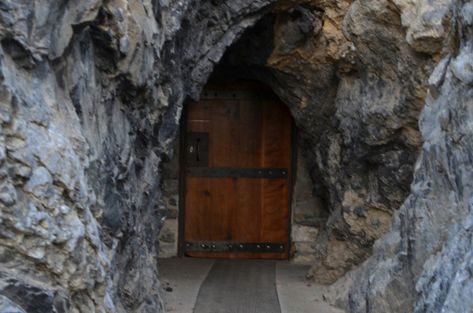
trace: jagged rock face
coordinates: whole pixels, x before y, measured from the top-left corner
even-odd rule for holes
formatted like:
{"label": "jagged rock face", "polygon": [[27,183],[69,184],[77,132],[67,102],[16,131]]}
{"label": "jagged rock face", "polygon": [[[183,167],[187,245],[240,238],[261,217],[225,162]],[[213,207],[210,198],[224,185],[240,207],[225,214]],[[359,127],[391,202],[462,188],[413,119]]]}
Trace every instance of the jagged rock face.
{"label": "jagged rock face", "polygon": [[[301,0],[215,1],[119,0],[0,1],[0,312],[161,312],[155,242],[166,211],[161,202],[161,162],[169,158],[184,100],[189,96],[195,98],[228,47],[242,35],[242,40],[227,53],[222,65],[245,68],[233,68],[235,76],[265,80],[289,106],[299,128],[304,155],[308,160],[316,194],[322,199],[328,216],[325,229],[319,232],[316,245],[320,255],[311,273],[320,282],[330,283],[369,257],[374,241],[388,231],[393,213],[404,203],[395,220],[392,232],[377,245],[375,255],[356,274],[359,280],[350,295],[349,310],[354,312],[427,312],[464,312],[463,305],[471,308],[471,250],[470,182],[471,152],[469,121],[471,117],[471,48],[473,9],[466,1],[357,0]],[[411,194],[408,188],[419,152]],[[260,20],[256,30],[243,32]],[[420,135],[417,122],[423,108]],[[437,61],[444,57],[427,83]],[[443,266],[442,260],[450,260],[450,266]]]}
{"label": "jagged rock face", "polygon": [[0,2],[0,177],[0,312],[159,312],[163,310],[159,294],[155,242],[161,224],[160,205],[160,163],[170,152],[170,143],[175,135],[184,98],[189,94],[196,95],[225,49],[248,27],[257,21],[271,1],[231,1],[215,3],[208,1],[43,1],[14,1]]}
{"label": "jagged rock face", "polygon": [[397,215],[391,233],[377,244],[374,256],[354,275],[357,285],[350,293],[350,312],[469,312],[473,306],[472,289],[472,199],[472,152],[473,147],[471,122],[473,115],[473,4],[467,1],[458,1],[451,9],[451,24],[457,26],[457,30],[444,40],[444,56],[429,79],[429,92],[420,122],[423,144],[422,153],[416,165],[415,175],[410,194]]}
{"label": "jagged rock face", "polygon": [[326,238],[318,243],[325,258],[313,268],[313,274],[319,281],[330,283],[370,255],[372,243],[388,230],[393,212],[401,205],[408,193],[412,174],[412,167],[417,157],[420,142],[417,126],[417,119],[423,104],[427,74],[432,68],[431,56],[417,53],[406,41],[398,10],[390,1],[357,1],[351,5],[343,21],[343,29],[350,43],[351,50],[344,54],[345,60],[339,76],[340,80],[335,101],[335,115],[332,121],[333,127],[327,129],[313,150],[317,162],[314,175],[322,180],[327,191],[332,214],[327,224]]}

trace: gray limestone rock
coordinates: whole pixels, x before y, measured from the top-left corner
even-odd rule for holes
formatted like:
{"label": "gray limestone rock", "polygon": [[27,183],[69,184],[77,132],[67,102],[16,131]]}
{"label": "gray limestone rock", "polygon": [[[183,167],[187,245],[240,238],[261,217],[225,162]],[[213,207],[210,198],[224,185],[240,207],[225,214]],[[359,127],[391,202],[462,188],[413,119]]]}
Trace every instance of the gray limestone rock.
{"label": "gray limestone rock", "polygon": [[[470,1],[344,0],[313,1],[305,0],[179,1],[157,0],[104,1],[98,0],[0,0],[0,312],[163,312],[156,259],[158,233],[163,226],[162,161],[170,159],[185,99],[196,99],[218,62],[232,68],[234,77],[258,79],[268,83],[290,108],[300,132],[301,142],[316,195],[323,208],[324,226],[303,240],[317,240],[310,248],[318,251],[312,274],[319,281],[330,283],[369,258],[374,242],[389,230],[394,215],[391,233],[375,244],[374,255],[355,274],[358,279],[347,300],[350,312],[463,312],[470,307],[471,279],[470,227],[471,167],[472,32],[473,10]],[[228,73],[225,68],[215,70],[215,75]],[[448,260],[450,266],[442,266],[442,260]]]}
{"label": "gray limestone rock", "polygon": [[22,308],[15,303],[8,299],[7,297],[0,295],[0,312],[9,313],[26,313]]}
{"label": "gray limestone rock", "polygon": [[430,79],[430,93],[427,97],[420,121],[423,143],[422,153],[416,164],[411,193],[395,217],[391,232],[377,244],[373,256],[356,272],[355,279],[359,283],[352,288],[349,298],[349,312],[468,312],[472,310],[473,304],[471,300],[471,231],[473,179],[472,174],[472,151],[473,147],[471,123],[473,116],[473,89],[467,78],[469,67],[462,68],[459,64],[467,64],[473,58],[471,13],[467,15],[469,5],[467,1],[460,1],[454,11],[458,25],[459,50],[450,52],[439,64]]}
{"label": "gray limestone rock", "polygon": [[[171,143],[176,134],[184,99],[188,96],[197,96],[215,64],[229,45],[268,10],[271,0],[211,3],[207,1],[99,1],[1,1],[0,6],[0,133],[0,246],[9,250],[1,259],[2,282],[10,286],[13,279],[29,283],[16,283],[15,288],[1,288],[2,308],[18,306],[29,312],[163,312],[156,261],[156,241],[163,220],[157,209],[161,204],[161,161],[171,153]],[[65,310],[57,304],[56,287],[67,302]]]}

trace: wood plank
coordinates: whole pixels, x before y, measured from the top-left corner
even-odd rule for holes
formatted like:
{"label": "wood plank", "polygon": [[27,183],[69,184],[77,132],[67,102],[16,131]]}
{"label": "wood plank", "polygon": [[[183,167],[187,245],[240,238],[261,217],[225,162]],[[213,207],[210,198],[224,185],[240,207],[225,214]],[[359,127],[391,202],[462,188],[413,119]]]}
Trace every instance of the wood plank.
{"label": "wood plank", "polygon": [[[262,166],[269,167],[286,167],[290,172],[291,144],[291,120],[287,118],[290,114],[289,110],[282,103],[266,102],[262,102],[263,112],[263,138],[262,143],[263,147]],[[288,205],[289,201],[289,180],[274,180],[262,179],[262,213],[265,217],[261,226],[261,234],[262,238],[270,240],[286,240],[289,236],[289,209]]]}
{"label": "wood plank", "polygon": [[211,116],[212,123],[211,126],[211,142],[212,144],[210,156],[210,167],[222,167],[227,166],[232,167],[238,165],[238,146],[234,144],[237,142],[239,134],[237,127],[237,121],[235,121],[239,116],[239,109],[237,101],[228,100],[224,100],[212,106],[212,111],[207,113]]}
{"label": "wood plank", "polygon": [[232,179],[220,179],[187,177],[186,208],[186,219],[185,223],[190,227],[185,227],[185,237],[187,241],[197,241],[206,240],[210,241],[217,240],[232,240],[231,235],[232,215],[233,207],[235,207],[235,187]]}
{"label": "wood plank", "polygon": [[232,213],[232,233],[234,234],[233,239],[236,242],[260,242],[259,234],[261,226],[261,185],[259,179],[247,179],[241,178],[237,180],[237,205],[235,209]]}
{"label": "wood plank", "polygon": [[187,188],[185,203],[186,201],[185,228],[184,235],[186,240],[212,240],[211,236],[212,230],[207,225],[206,216],[212,215],[212,202],[210,190],[210,185],[206,182],[199,179],[187,178],[186,182]]}
{"label": "wood plank", "polygon": [[262,134],[262,108],[257,101],[241,100],[239,101],[240,111],[240,118],[238,122],[238,131],[239,135],[238,142],[238,153],[239,159],[238,166],[244,168],[261,167],[261,155],[263,147],[261,146]]}

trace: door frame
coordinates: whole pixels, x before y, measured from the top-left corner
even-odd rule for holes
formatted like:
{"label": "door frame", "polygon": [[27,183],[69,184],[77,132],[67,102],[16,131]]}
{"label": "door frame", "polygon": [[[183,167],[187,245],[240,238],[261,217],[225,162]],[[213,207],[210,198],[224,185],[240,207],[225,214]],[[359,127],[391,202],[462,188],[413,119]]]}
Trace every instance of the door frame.
{"label": "door frame", "polygon": [[[184,238],[185,230],[185,211],[186,205],[185,201],[186,195],[186,155],[185,151],[187,146],[187,114],[189,100],[184,102],[180,120],[179,133],[179,164],[178,209],[178,238],[177,253],[178,257],[185,257],[185,242]],[[288,199],[288,260],[292,257],[293,253],[292,248],[292,222],[293,218],[292,211],[292,198],[293,198],[297,167],[297,128],[293,117],[291,114],[291,160],[290,164],[291,170],[291,174],[289,178],[288,185],[289,194]],[[287,106],[283,101],[276,97],[280,101]]]}

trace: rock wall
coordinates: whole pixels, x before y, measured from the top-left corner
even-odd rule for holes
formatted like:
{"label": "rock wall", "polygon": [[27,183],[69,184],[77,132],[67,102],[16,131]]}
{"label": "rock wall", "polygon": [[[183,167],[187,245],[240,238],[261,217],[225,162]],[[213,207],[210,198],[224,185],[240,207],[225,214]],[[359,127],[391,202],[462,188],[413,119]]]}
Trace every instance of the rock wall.
{"label": "rock wall", "polygon": [[352,4],[343,18],[343,31],[348,41],[346,45],[349,49],[343,52],[338,73],[339,81],[335,102],[335,113],[331,121],[333,126],[324,130],[323,136],[313,149],[316,160],[314,175],[320,178],[327,191],[331,214],[326,226],[326,230],[319,242],[322,257],[313,269],[313,277],[324,283],[330,283],[369,256],[374,242],[389,229],[393,212],[398,209],[408,194],[415,160],[421,143],[417,125],[418,118],[425,97],[427,76],[432,69],[432,56],[415,50],[405,39],[405,27],[402,20],[400,8],[391,1],[357,1]]}
{"label": "rock wall", "polygon": [[315,263],[317,253],[316,246],[317,236],[320,230],[323,226],[327,218],[327,213],[321,200],[317,197],[314,189],[314,185],[309,174],[308,165],[309,163],[306,157],[302,152],[303,148],[299,145],[297,154],[295,179],[293,188],[292,203],[291,245],[292,251],[291,261],[297,264],[311,265]]}
{"label": "rock wall", "polygon": [[0,251],[0,312],[162,312],[156,264],[156,238],[163,219],[160,189],[160,163],[171,151],[170,144],[176,133],[182,103],[186,95],[196,95],[225,49],[248,27],[257,21],[271,1],[197,1],[119,0],[47,1],[16,0],[0,2]]}
{"label": "rock wall", "polygon": [[473,116],[473,5],[470,1],[451,2],[449,22],[453,31],[443,42],[443,57],[429,79],[429,91],[420,122],[423,143],[421,156],[416,164],[414,181],[411,187],[411,193],[395,218],[391,232],[376,245],[375,254],[354,276],[358,286],[352,288],[349,298],[349,312],[469,312],[473,309],[472,286],[472,208],[472,152],[473,147],[471,123]]}
{"label": "rock wall", "polygon": [[173,155],[171,159],[163,163],[162,169],[162,177],[163,181],[162,186],[162,193],[163,205],[162,207],[165,211],[166,218],[162,225],[158,238],[158,254],[160,258],[169,258],[178,256],[179,224],[179,204],[180,200],[179,187],[180,174],[179,145],[179,140],[177,137],[173,145]]}
{"label": "rock wall", "polygon": [[[472,88],[472,5],[465,0],[356,0],[252,0],[232,1],[102,0],[6,0],[0,2],[0,312],[162,312],[156,264],[156,239],[168,210],[162,194],[162,161],[170,158],[184,99],[189,96],[195,98],[224,54],[221,66],[231,68],[235,76],[264,80],[288,104],[300,131],[311,178],[328,217],[317,237],[317,261],[311,273],[320,282],[331,283],[370,256],[374,241],[388,231],[393,213],[395,217],[392,232],[376,245],[375,254],[355,275],[359,276],[348,300],[351,312],[464,312],[471,308],[470,193],[471,152],[470,131]],[[417,125],[422,109],[421,134]],[[244,34],[245,30],[260,21],[257,26]],[[239,43],[228,49],[241,36]]]}

